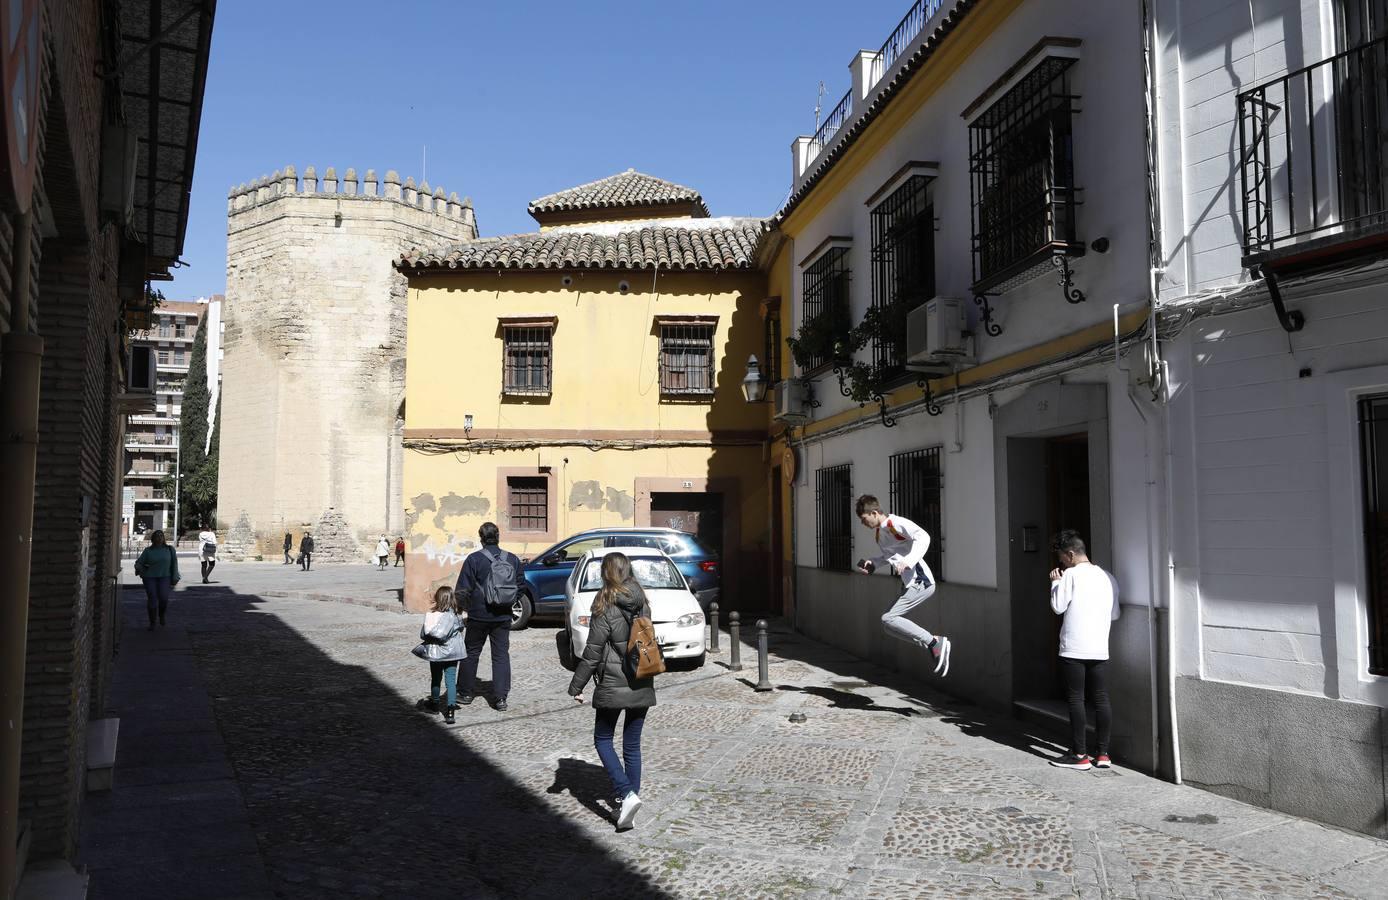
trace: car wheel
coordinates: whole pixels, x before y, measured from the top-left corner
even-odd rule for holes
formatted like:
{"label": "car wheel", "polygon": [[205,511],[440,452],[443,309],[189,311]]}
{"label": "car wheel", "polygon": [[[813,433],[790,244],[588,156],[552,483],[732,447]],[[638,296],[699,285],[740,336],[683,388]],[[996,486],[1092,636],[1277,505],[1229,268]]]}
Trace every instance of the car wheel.
{"label": "car wheel", "polygon": [[690,670],[695,670],[703,667],[706,661],[707,653],[701,653],[699,656],[686,660],[685,663]]}
{"label": "car wheel", "polygon": [[518,631],[526,628],[533,614],[533,603],[528,593],[521,591],[514,602],[511,611],[512,620],[509,630]]}
{"label": "car wheel", "polygon": [[573,653],[572,636],[567,626],[556,631],[556,648],[561,666],[568,671],[573,672],[576,667],[576,660]]}

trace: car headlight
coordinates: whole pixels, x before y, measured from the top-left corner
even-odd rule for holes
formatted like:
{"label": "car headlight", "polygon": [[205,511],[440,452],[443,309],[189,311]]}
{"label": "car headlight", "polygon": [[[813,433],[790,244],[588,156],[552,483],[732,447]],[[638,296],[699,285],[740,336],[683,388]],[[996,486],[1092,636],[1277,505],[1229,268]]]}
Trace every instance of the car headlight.
{"label": "car headlight", "polygon": [[579,616],[576,621],[579,626],[584,627],[588,627],[590,620],[590,616]]}
{"label": "car headlight", "polygon": [[677,627],[687,627],[704,624],[704,617],[701,611],[680,616],[676,621]]}

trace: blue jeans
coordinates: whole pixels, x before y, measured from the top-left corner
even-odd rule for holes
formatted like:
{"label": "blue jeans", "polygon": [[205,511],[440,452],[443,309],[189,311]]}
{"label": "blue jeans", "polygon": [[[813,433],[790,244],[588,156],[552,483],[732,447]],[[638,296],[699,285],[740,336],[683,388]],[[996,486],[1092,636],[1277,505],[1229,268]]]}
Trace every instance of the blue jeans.
{"label": "blue jeans", "polygon": [[641,735],[648,708],[625,709],[622,756],[620,761],[614,748],[614,736],[618,717],[622,710],[616,709],[595,709],[594,744],[612,782],[617,800],[621,800],[629,793],[639,793],[641,777]]}
{"label": "blue jeans", "polygon": [[162,619],[166,611],[172,588],[171,577],[143,577],[142,579],[147,597],[147,611],[150,624],[154,624],[157,614]]}
{"label": "blue jeans", "polygon": [[438,700],[440,696],[440,682],[443,682],[446,692],[446,705],[450,707],[456,706],[456,685],[458,661],[430,661],[431,690],[430,695],[433,700]]}

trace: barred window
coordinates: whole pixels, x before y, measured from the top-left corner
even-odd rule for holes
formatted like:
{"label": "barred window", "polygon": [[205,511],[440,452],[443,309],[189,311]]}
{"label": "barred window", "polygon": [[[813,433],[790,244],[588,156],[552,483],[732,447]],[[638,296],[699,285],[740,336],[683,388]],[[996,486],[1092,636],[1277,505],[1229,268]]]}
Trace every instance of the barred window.
{"label": "barred window", "polygon": [[549,395],[551,391],[552,373],[552,325],[503,325],[504,341],[503,363],[504,367],[503,394],[513,396]]}
{"label": "barred window", "polygon": [[660,324],[660,385],[662,395],[679,397],[712,395],[714,387],[713,343],[715,325],[707,322],[665,322]]}
{"label": "barred window", "polygon": [[939,446],[892,455],[889,459],[891,511],[915,522],[929,534],[931,539],[925,560],[938,582],[944,580],[942,565],[943,522],[942,509],[943,484]]}
{"label": "barred window", "polygon": [[509,530],[513,532],[544,532],[548,530],[548,480],[542,476],[512,476],[507,478],[509,519],[510,523]]}
{"label": "barred window", "polygon": [[969,125],[975,290],[997,285],[1048,267],[1051,254],[1075,242],[1075,189],[1072,147],[1072,114],[1075,97],[1070,91],[1068,71],[1074,59],[1049,55]]}
{"label": "barred window", "polygon": [[[802,281],[802,328],[819,328],[831,334],[846,334],[850,329],[849,284],[850,279],[849,247],[832,247],[804,270]],[[810,358],[804,368],[808,371],[820,368],[832,361],[826,354]]]}
{"label": "barred window", "polygon": [[779,382],[781,366],[781,323],[778,313],[770,313],[765,317],[764,328],[764,337],[765,343],[763,359],[763,374],[769,387]]}
{"label": "barred window", "polygon": [[819,568],[848,570],[852,568],[852,539],[853,509],[851,463],[822,468],[816,470],[816,528],[817,564]]}
{"label": "barred window", "polygon": [[934,224],[932,176],[915,174],[871,211],[873,282],[873,304],[887,319],[886,326],[874,335],[872,349],[874,365],[881,375],[890,376],[904,372],[906,351],[905,339],[907,314],[933,297],[935,292]]}

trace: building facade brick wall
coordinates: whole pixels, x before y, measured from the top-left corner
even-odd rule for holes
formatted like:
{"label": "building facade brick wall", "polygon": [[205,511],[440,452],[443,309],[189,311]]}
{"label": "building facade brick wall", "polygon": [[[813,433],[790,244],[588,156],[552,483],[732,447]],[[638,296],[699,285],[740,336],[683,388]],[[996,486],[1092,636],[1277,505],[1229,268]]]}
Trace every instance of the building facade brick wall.
{"label": "building facade brick wall", "polygon": [[[225,549],[229,558],[279,554],[285,532],[315,531],[330,509],[346,523],[315,539],[318,559],[362,561],[380,533],[403,530],[398,419],[404,398],[405,280],[391,264],[406,249],[475,238],[477,229],[470,204],[389,173],[381,183],[371,171],[360,181],[350,168],[341,180],[330,167],[321,180],[311,166],[301,180],[292,168],[234,190],[229,200],[227,293],[225,299],[218,523],[237,532]],[[249,523],[249,539],[237,525],[244,515]]]}

